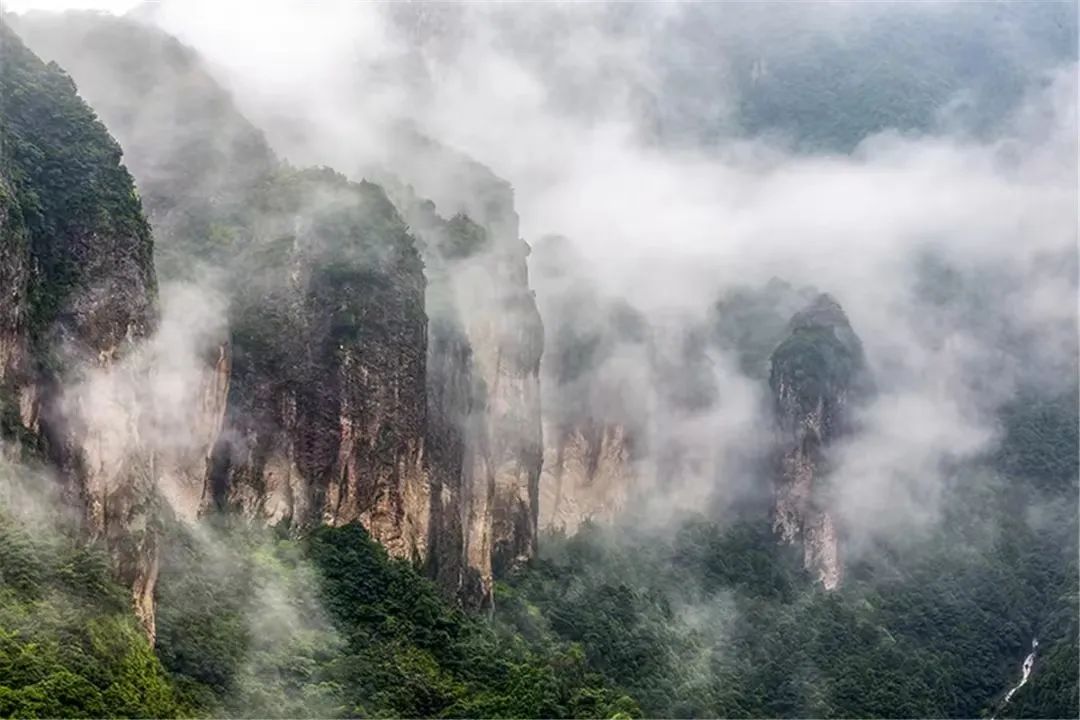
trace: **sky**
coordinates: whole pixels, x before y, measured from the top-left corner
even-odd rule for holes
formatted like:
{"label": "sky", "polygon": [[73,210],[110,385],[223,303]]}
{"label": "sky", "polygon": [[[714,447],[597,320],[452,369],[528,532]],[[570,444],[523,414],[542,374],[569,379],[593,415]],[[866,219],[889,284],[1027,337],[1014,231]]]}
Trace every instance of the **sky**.
{"label": "sky", "polygon": [[118,14],[122,14],[140,4],[140,0],[0,0],[0,6],[4,11],[19,12],[25,12],[31,10],[40,10],[59,11],[72,9],[87,10],[102,10]]}

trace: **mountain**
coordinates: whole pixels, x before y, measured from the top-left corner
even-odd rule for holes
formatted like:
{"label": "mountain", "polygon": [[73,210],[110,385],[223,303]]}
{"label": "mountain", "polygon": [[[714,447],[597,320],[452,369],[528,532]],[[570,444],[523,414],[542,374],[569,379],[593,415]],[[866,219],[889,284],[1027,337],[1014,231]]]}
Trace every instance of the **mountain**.
{"label": "mountain", "polygon": [[866,370],[861,345],[841,307],[829,296],[823,293],[791,319],[789,334],[772,353],[769,384],[775,395],[777,423],[782,437],[775,510],[774,528],[785,543],[802,538],[805,567],[828,589],[836,589],[842,576],[838,530],[830,511],[824,455],[830,444],[847,430],[851,423],[849,406],[855,401]]}
{"label": "mountain", "polygon": [[[401,134],[415,162],[394,169],[420,187],[431,162],[464,178],[457,197],[426,187],[451,214],[468,210],[477,220],[472,231],[487,238],[478,257],[442,259],[435,234],[448,222],[431,211],[409,231],[398,217],[414,215],[420,195],[396,193],[397,208],[372,183],[355,184],[329,171],[296,171],[277,159],[259,132],[242,117],[193,52],[147,24],[89,13],[61,15],[31,14],[18,19],[18,28],[43,55],[63,61],[125,146],[157,237],[157,261],[168,279],[188,281],[212,270],[224,274],[230,306],[228,336],[207,340],[198,384],[204,388],[191,413],[194,440],[174,461],[175,475],[166,486],[179,513],[191,519],[218,507],[299,527],[360,521],[396,555],[427,563],[448,589],[482,605],[490,600],[492,574],[530,555],[535,545],[536,486],[539,469],[538,385],[539,323],[530,292],[510,187],[485,168],[416,135]],[[465,308],[457,334],[458,361],[427,373],[427,362],[448,362],[428,347],[427,316],[455,304]],[[426,265],[453,270],[431,303],[418,252]],[[150,137],[165,121],[179,128],[166,143]],[[395,174],[384,180],[409,189]],[[424,451],[429,441],[440,448],[433,455]],[[429,413],[443,425],[428,424]]]}
{"label": "mountain", "polygon": [[[152,332],[157,321],[157,285],[152,259],[153,241],[130,175],[120,162],[121,150],[77,93],[71,80],[58,66],[41,62],[6,26],[2,27],[3,162],[5,215],[4,256],[10,259],[8,292],[5,298],[5,365],[3,373],[5,427],[26,450],[41,455],[57,469],[69,499],[81,509],[88,536],[105,541],[119,577],[131,588],[136,610],[149,633],[153,634],[153,588],[157,571],[153,488],[149,456],[133,428],[137,407],[131,400],[146,369],[126,360],[135,344]],[[94,376],[99,373],[124,386],[121,398],[106,408],[91,407]],[[97,415],[114,412],[104,423]]]}
{"label": "mountain", "polygon": [[[122,134],[134,134],[132,165],[151,176],[150,215],[184,311],[196,312],[204,294],[224,286],[227,329],[177,327],[157,299],[153,242],[134,182],[120,163],[120,150],[59,66],[38,60],[3,24],[3,253],[13,291],[4,307],[4,461],[26,463],[5,483],[3,573],[0,706],[5,714],[170,716],[220,712],[269,715],[318,712],[400,714],[604,715],[637,710],[634,702],[582,675],[579,660],[509,633],[496,634],[454,605],[490,605],[492,575],[527,559],[535,544],[535,487],[539,466],[539,422],[528,437],[541,342],[508,187],[489,175],[494,193],[478,225],[462,214],[443,221],[422,198],[408,201],[425,241],[417,241],[379,185],[350,181],[329,169],[295,170],[277,161],[259,141],[211,151],[204,162],[186,166],[188,147],[140,143],[129,117],[144,104],[103,103]],[[274,630],[302,599],[266,571],[268,558],[281,577],[307,577],[289,550],[297,536],[319,569],[318,602],[335,609],[293,619],[322,645],[316,656]],[[80,19],[162,49],[163,67],[185,78],[183,102],[218,92],[180,47],[154,31],[95,16]],[[253,179],[215,184],[231,201],[206,204],[205,186],[253,153],[264,165]],[[438,689],[404,688],[394,679],[405,667],[436,667]],[[430,307],[420,249],[440,269]],[[274,683],[239,666],[241,657],[260,658]],[[505,302],[518,306],[531,327],[495,315]],[[220,244],[198,242],[205,227],[228,227]],[[276,540],[243,533],[272,523],[285,535]],[[515,690],[525,677],[547,689],[526,698]],[[374,629],[371,613],[384,614],[399,630]],[[315,675],[284,671],[299,662],[318,663]],[[428,309],[436,348],[455,347],[450,355],[428,350]],[[174,360],[181,360],[181,393],[171,385]],[[191,284],[206,267],[219,273],[205,285]],[[38,491],[17,476],[40,472]],[[503,428],[520,414],[522,427],[508,436]],[[57,500],[50,491],[52,473],[60,475]],[[408,630],[400,621],[424,607]],[[352,644],[337,639],[355,624]],[[233,116],[240,135],[250,127]]]}
{"label": "mountain", "polygon": [[[1033,79],[1064,54],[1056,10],[1000,9],[734,10],[727,25],[707,8],[490,9],[407,7],[373,11],[393,41],[341,69],[334,126],[378,132],[376,154],[328,129],[305,104],[277,119],[247,95],[241,79],[164,32],[159,6],[124,18],[92,13],[5,15],[0,27],[0,546],[0,714],[15,716],[444,717],[1049,717],[1077,715],[1077,366],[1075,249],[1063,213],[1076,199],[1035,132],[1060,105],[1010,116]],[[503,122],[458,73],[495,70],[546,130],[476,159],[445,142],[447,108],[476,126]],[[631,132],[582,121],[623,92],[654,107]],[[581,212],[594,236],[523,238],[522,206],[555,227]],[[961,90],[971,90],[978,116],[952,136],[940,130]],[[782,45],[758,40],[799,17],[826,25]],[[537,140],[568,143],[571,173],[538,161]],[[686,103],[733,90],[740,104],[724,119]],[[813,205],[852,177],[860,194],[822,216]],[[582,41],[618,66],[610,74],[562,51]],[[947,47],[967,19],[990,36]],[[582,174],[569,203],[546,185]],[[799,245],[843,234],[831,256]],[[385,112],[383,89],[400,89],[401,113]],[[293,167],[288,152],[334,166]],[[1008,44],[1010,21],[1030,53]],[[692,150],[722,138],[719,156]],[[943,175],[953,186],[913,189]],[[884,127],[902,132],[859,144]],[[629,58],[657,60],[644,74]],[[348,70],[375,75],[353,86]],[[644,37],[643,19],[665,21]]]}

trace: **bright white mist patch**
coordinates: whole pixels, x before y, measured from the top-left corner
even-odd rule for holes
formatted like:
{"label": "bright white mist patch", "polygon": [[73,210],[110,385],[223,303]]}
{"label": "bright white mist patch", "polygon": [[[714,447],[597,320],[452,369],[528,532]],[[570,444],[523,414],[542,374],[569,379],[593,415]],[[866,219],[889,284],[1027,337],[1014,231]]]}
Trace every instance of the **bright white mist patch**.
{"label": "bright white mist patch", "polygon": [[0,4],[0,10],[19,13],[37,10],[51,11],[80,10],[98,10],[114,14],[121,15],[142,4],[141,0],[3,0]]}

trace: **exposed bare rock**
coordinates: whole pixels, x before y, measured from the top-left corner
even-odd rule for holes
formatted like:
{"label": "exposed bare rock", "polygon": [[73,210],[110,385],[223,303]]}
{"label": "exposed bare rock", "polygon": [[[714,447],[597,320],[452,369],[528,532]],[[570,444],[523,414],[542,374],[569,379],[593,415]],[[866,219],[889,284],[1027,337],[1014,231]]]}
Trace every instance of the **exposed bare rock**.
{"label": "exposed bare rock", "polygon": [[[518,236],[518,217],[514,209],[512,187],[482,165],[413,132],[405,130],[393,138],[400,163],[379,176],[391,186],[396,201],[423,242],[434,302],[429,302],[433,338],[437,329],[462,360],[453,371],[435,366],[441,377],[470,386],[467,404],[459,396],[448,410],[462,433],[460,499],[464,565],[460,593],[469,605],[489,602],[493,578],[535,553],[539,498],[538,488],[542,458],[539,367],[543,346],[543,328],[529,281],[527,259],[530,249]],[[441,484],[448,488],[455,463],[438,462]]]}
{"label": "exposed bare rock", "polygon": [[[539,365],[544,336],[528,280],[526,244],[520,239],[511,187],[481,165],[408,131],[389,143],[405,143],[408,152],[391,152],[394,172],[436,203],[451,229],[447,246],[425,255],[434,302],[425,302],[425,277],[405,228],[374,186],[295,172],[279,163],[260,133],[243,118],[194,52],[157,30],[129,20],[74,12],[61,17],[29,16],[19,21],[40,50],[70,69],[124,145],[158,238],[157,258],[163,278],[201,281],[207,266],[222,271],[232,296],[227,340],[209,344],[188,398],[178,404],[193,430],[181,447],[169,447],[156,462],[160,489],[179,516],[190,519],[212,507],[228,507],[270,523],[286,522],[298,526],[359,520],[396,555],[423,560],[440,583],[474,604],[489,601],[493,574],[529,556],[535,548],[541,449]],[[168,143],[145,128],[176,125]],[[328,251],[338,245],[364,251],[343,259]],[[215,448],[208,464],[204,440]]]}
{"label": "exposed bare rock", "polygon": [[572,535],[584,520],[611,521],[625,506],[629,496],[638,483],[626,429],[620,425],[609,425],[597,428],[574,429],[564,433],[551,426],[545,428],[546,447],[540,486],[540,527],[546,529],[562,530]]}
{"label": "exposed bare rock", "polygon": [[[517,246],[498,250],[484,260],[492,281],[489,285],[473,284],[465,306],[471,308],[465,325],[474,351],[475,366],[484,386],[484,404],[488,443],[485,461],[475,466],[491,473],[494,489],[489,511],[475,513],[474,521],[490,527],[492,573],[497,576],[535,553],[538,509],[538,487],[542,458],[540,411],[539,365],[543,340],[542,325],[528,282],[525,266],[526,246],[519,240]],[[484,482],[474,478],[474,485]]]}
{"label": "exposed bare rock", "polygon": [[145,366],[129,356],[136,342],[150,334],[156,321],[156,281],[152,259],[152,239],[130,176],[120,162],[121,152],[63,71],[38,59],[5,24],[0,23],[0,149],[0,260],[7,295],[0,304],[0,377],[3,381],[4,435],[32,441],[38,451],[58,468],[68,500],[80,507],[88,537],[105,542],[119,577],[132,591],[133,604],[150,637],[154,631],[152,595],[157,571],[157,531],[153,510],[152,459],[140,435]]}
{"label": "exposed bare rock", "polygon": [[788,336],[772,354],[770,384],[774,394],[778,434],[778,464],[773,519],[774,529],[783,542],[803,544],[805,568],[828,590],[839,586],[843,572],[839,532],[829,508],[827,478],[827,448],[848,429],[850,406],[864,389],[865,365],[861,345],[840,306],[829,296],[823,294],[791,319]]}
{"label": "exposed bare rock", "polygon": [[584,520],[608,521],[625,506],[629,498],[643,489],[646,472],[638,456],[647,442],[651,384],[647,378],[648,334],[643,318],[629,306],[600,296],[570,240],[552,235],[539,241],[534,256],[533,269],[546,336],[542,370],[544,425],[544,460],[540,483],[540,527],[544,530],[561,530],[573,533]]}
{"label": "exposed bare rock", "polygon": [[[0,385],[10,385],[14,374],[25,360],[27,309],[30,278],[30,256],[27,232],[15,194],[15,189],[6,178],[3,166],[0,166]],[[5,419],[16,412],[16,408],[4,406]]]}
{"label": "exposed bare rock", "polygon": [[158,488],[175,515],[188,522],[194,522],[208,507],[212,500],[209,482],[212,452],[218,440],[223,425],[231,371],[231,349],[227,339],[221,339],[204,350],[197,359],[196,367],[182,369],[177,377],[183,380],[195,379],[194,386],[186,385],[172,396],[158,398],[155,409],[158,420],[157,432],[161,434],[161,442],[156,443],[158,450],[156,467]]}
{"label": "exposed bare rock", "polygon": [[426,423],[426,324],[422,265],[410,235],[379,187],[366,183],[354,184],[328,171],[309,171],[286,179],[269,197],[260,237],[268,238],[247,259],[248,274],[238,291],[233,310],[233,363],[225,431],[215,453],[213,488],[216,503],[274,523],[286,521],[300,527],[318,523],[337,524],[359,521],[395,555],[419,559],[427,557],[431,486],[423,464]]}

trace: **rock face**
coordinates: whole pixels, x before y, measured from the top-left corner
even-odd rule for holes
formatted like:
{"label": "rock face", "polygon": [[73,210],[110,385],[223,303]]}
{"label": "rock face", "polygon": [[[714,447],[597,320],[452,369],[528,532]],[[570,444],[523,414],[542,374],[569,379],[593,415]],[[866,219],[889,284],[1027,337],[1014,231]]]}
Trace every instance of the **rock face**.
{"label": "rock face", "polygon": [[490,600],[490,532],[480,533],[481,553],[474,542],[472,557],[466,531],[477,506],[489,508],[494,490],[493,479],[486,470],[487,430],[483,405],[483,390],[473,364],[473,352],[463,320],[458,295],[461,270],[489,247],[486,231],[462,214],[447,220],[438,215],[433,201],[418,199],[409,188],[395,186],[396,200],[416,237],[424,261],[427,280],[425,307],[428,319],[427,372],[427,439],[426,466],[431,482],[431,499],[428,571],[446,589],[472,605],[480,605]]}
{"label": "rock face", "polygon": [[[493,575],[531,555],[535,547],[541,450],[539,365],[544,333],[528,281],[527,246],[519,237],[511,187],[480,165],[409,132],[394,172],[417,189],[396,212],[378,187],[321,171],[297,172],[278,161],[259,132],[241,116],[192,51],[150,26],[92,13],[20,16],[20,29],[40,52],[68,67],[126,149],[157,238],[156,260],[164,280],[203,283],[209,275],[228,300],[227,329],[199,336],[187,396],[175,400],[174,425],[187,427],[182,440],[158,451],[156,482],[173,513],[190,520],[219,507],[269,522],[302,526],[360,520],[393,554],[423,562],[443,586],[475,605],[489,602]],[[420,196],[432,198],[443,215],[417,209]],[[176,128],[163,143],[161,126]]]}
{"label": "rock face", "polygon": [[[0,386],[3,390],[2,422],[4,430],[9,433],[24,423],[19,401],[20,395],[17,375],[26,359],[26,346],[28,339],[26,330],[30,275],[30,251],[26,228],[19,203],[10,179],[12,172],[6,153],[0,157],[0,168],[0,289],[0,372]],[[31,425],[32,419],[27,417],[24,424]]]}
{"label": "rock face", "polygon": [[546,335],[542,371],[544,422],[544,460],[540,483],[540,529],[573,533],[585,520],[606,521],[613,519],[641,487],[643,470],[637,456],[645,444],[650,410],[643,389],[652,386],[641,370],[647,365],[648,338],[644,320],[629,307],[600,297],[589,278],[580,271],[585,265],[568,239],[548,236],[538,243],[533,264]]}
{"label": "rock face", "polygon": [[574,533],[584,520],[610,521],[625,507],[638,481],[631,450],[631,443],[624,426],[615,424],[596,427],[560,429],[551,426],[545,427],[546,446],[540,488],[541,528]]}
{"label": "rock face", "polygon": [[423,464],[426,429],[424,275],[412,237],[379,187],[366,183],[351,183],[330,171],[308,171],[282,181],[270,197],[257,234],[264,239],[245,260],[247,276],[238,289],[232,314],[233,356],[225,433],[220,438],[211,475],[215,503],[273,523],[284,521],[299,527],[360,521],[394,554],[421,560],[427,556],[430,484]]}
{"label": "rock face", "polygon": [[540,528],[572,533],[586,520],[607,522],[626,509],[642,510],[653,517],[689,507],[698,510],[726,471],[716,437],[726,401],[715,380],[717,362],[701,319],[681,312],[657,313],[648,316],[621,299],[606,297],[571,240],[550,236],[537,243],[534,270],[546,334],[542,372],[545,454],[541,483]]}
{"label": "rock face", "polygon": [[[472,464],[474,489],[491,477],[493,491],[490,503],[475,502],[469,524],[470,556],[482,567],[487,544],[483,536],[490,532],[491,573],[496,577],[536,553],[539,478],[542,460],[539,367],[543,346],[543,328],[528,282],[526,263],[527,246],[516,237],[516,215],[508,222],[513,230],[503,238],[515,237],[515,242],[498,243],[472,272],[472,280],[461,278],[470,291],[464,305],[471,310],[466,314],[466,331],[473,349],[475,367],[482,386],[486,447],[479,447]],[[499,237],[497,224],[490,231],[495,238]]]}
{"label": "rock face", "polygon": [[[527,263],[529,248],[519,237],[511,187],[485,167],[416,134],[405,131],[395,138],[402,162],[392,170],[409,185],[390,177],[397,203],[420,238],[429,275],[431,336],[448,348],[452,358],[438,358],[429,353],[433,371],[428,388],[434,400],[445,407],[432,408],[434,418],[453,419],[461,438],[462,476],[459,482],[463,554],[461,596],[471,606],[489,603],[493,578],[535,553],[542,454],[539,365],[544,342],[543,327],[529,281]],[[451,387],[470,389],[466,402],[459,392],[446,392],[434,386],[449,381]],[[444,479],[453,476],[456,462],[442,462]],[[436,209],[452,217],[448,220],[438,215]]]}
{"label": "rock face", "polygon": [[784,543],[802,542],[805,568],[827,589],[835,589],[843,578],[839,531],[829,510],[827,448],[849,429],[851,405],[865,389],[865,364],[861,345],[841,307],[828,295],[822,294],[791,319],[787,337],[772,354],[769,383],[774,395],[778,437],[777,468],[773,521],[774,529]]}
{"label": "rock face", "polygon": [[427,371],[427,466],[431,480],[430,545],[428,572],[443,587],[460,597],[483,601],[487,596],[476,588],[479,570],[467,564],[465,530],[475,493],[486,503],[492,488],[486,480],[482,487],[472,488],[474,457],[483,435],[483,428],[476,413],[479,396],[472,360],[472,351],[458,308],[454,283],[455,265],[466,260],[486,243],[484,231],[462,215],[446,222],[436,214],[433,202],[408,201],[408,220],[419,240],[427,276],[426,310],[428,318]]}
{"label": "rock face", "polygon": [[[235,264],[255,241],[256,212],[265,208],[260,189],[272,187],[280,165],[259,131],[238,113],[229,95],[212,79],[192,51],[165,34],[131,20],[90,12],[32,13],[12,18],[18,32],[39,55],[58,62],[77,79],[81,95],[87,98],[125,149],[125,160],[134,175],[155,237],[154,264],[162,283],[195,282],[203,289],[188,291],[180,314],[190,315],[217,286],[231,287]],[[218,318],[203,318],[204,323],[215,322],[212,332],[190,327],[172,343],[195,355],[194,367],[187,367],[176,381],[190,391],[165,398],[169,409],[157,407],[158,433],[168,441],[158,444],[157,482],[172,512],[191,521],[213,504],[209,481],[210,457],[222,428],[231,373],[233,349],[229,328]]]}
{"label": "rock face", "polygon": [[80,508],[87,534],[108,547],[118,575],[132,590],[135,609],[152,638],[154,629],[152,594],[157,573],[157,543],[151,456],[140,435],[145,367],[132,350],[136,342],[150,333],[155,325],[157,288],[152,259],[153,244],[132,180],[120,162],[121,150],[76,93],[74,83],[55,65],[46,65],[29,51],[6,25],[0,23],[0,126],[3,157],[0,163],[0,243],[5,285],[0,317],[5,436],[30,444],[59,470],[68,499]]}

